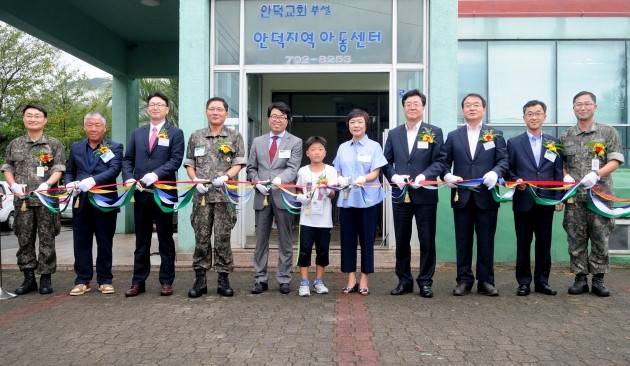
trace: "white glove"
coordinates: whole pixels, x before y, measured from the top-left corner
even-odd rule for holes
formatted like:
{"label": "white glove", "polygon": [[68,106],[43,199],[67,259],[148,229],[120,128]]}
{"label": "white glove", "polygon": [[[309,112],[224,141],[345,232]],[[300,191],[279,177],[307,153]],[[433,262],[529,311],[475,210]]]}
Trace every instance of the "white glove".
{"label": "white glove", "polygon": [[391,182],[397,185],[400,190],[404,189],[405,183],[405,179],[409,179],[410,176],[408,175],[402,175],[394,174],[391,179]]}
{"label": "white glove", "polygon": [[365,176],[359,176],[355,179],[354,184],[359,184],[357,185],[363,184],[367,181],[366,180]]}
{"label": "white glove", "polygon": [[70,182],[65,185],[65,189],[69,191],[72,190],[76,189],[76,187],[79,182],[77,181],[72,181],[74,182]]}
{"label": "white glove", "polygon": [[24,198],[24,186],[23,184],[13,183],[10,188],[12,192],[20,198]]}
{"label": "white glove", "polygon": [[411,185],[412,188],[416,189],[420,187],[422,185],[419,183],[426,180],[426,178],[423,174],[419,174],[414,180],[414,181]]}
{"label": "white glove", "polygon": [[298,194],[296,198],[301,204],[304,204],[308,202],[308,199],[306,195],[302,194]]}
{"label": "white glove", "polygon": [[208,192],[208,189],[206,185],[204,184],[208,182],[207,180],[196,177],[196,178],[193,179],[194,182],[201,182],[196,185],[196,187],[197,191],[201,194],[204,194]]}
{"label": "white glove", "polygon": [[483,177],[483,184],[487,186],[489,191],[490,190],[495,187],[496,183],[497,183],[498,177],[497,173],[493,171],[488,171]]}
{"label": "white glove", "polygon": [[88,191],[96,185],[95,180],[91,177],[84,179],[77,184],[77,188],[83,192],[87,192]]}
{"label": "white glove", "polygon": [[580,183],[586,188],[591,188],[596,185],[600,178],[597,174],[597,173],[593,171],[584,176]]}
{"label": "white glove", "polygon": [[272,183],[276,185],[280,185],[281,183],[281,178],[279,177],[277,177],[273,179],[272,182]]}
{"label": "white glove", "polygon": [[212,185],[216,187],[220,187],[223,186],[224,182],[225,182],[229,179],[227,175],[224,175],[217,178],[216,178],[212,181]]}
{"label": "white glove", "polygon": [[348,185],[349,181],[349,178],[341,176],[338,176],[337,181],[338,186],[342,187]]}
{"label": "white glove", "polygon": [[136,181],[136,180],[132,178],[127,180],[124,183],[124,184],[126,187],[131,185],[137,182]]}
{"label": "white glove", "polygon": [[574,183],[576,182],[574,178],[570,175],[568,174],[564,176],[563,181],[565,183]]}
{"label": "white glove", "polygon": [[48,183],[45,182],[40,184],[36,191],[46,191],[50,188],[49,187]]}
{"label": "white glove", "polygon": [[155,183],[159,179],[157,175],[154,173],[153,172],[145,174],[141,181],[146,187],[150,186]]}
{"label": "white glove", "polygon": [[447,182],[447,186],[450,188],[457,188],[457,186],[453,184],[452,183],[464,180],[461,177],[453,175],[452,173],[447,173],[444,177],[444,181]]}
{"label": "white glove", "polygon": [[261,183],[266,183],[269,181],[261,181],[255,186],[258,191],[262,194],[264,195],[268,195],[269,193],[269,188]]}

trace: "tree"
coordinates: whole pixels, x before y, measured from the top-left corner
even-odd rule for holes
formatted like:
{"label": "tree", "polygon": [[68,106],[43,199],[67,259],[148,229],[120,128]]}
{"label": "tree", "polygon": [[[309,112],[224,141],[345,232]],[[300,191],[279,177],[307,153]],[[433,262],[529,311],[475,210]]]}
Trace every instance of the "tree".
{"label": "tree", "polygon": [[160,92],[166,95],[169,99],[169,112],[167,119],[176,126],[178,125],[178,107],[179,91],[178,89],[179,83],[177,78],[170,78],[166,79],[141,79],[139,83],[140,95],[140,111],[139,120],[140,126],[149,122],[149,118],[146,112],[147,103],[146,102],[148,95],[155,92]]}
{"label": "tree", "polygon": [[83,118],[88,111],[99,111],[111,124],[111,81],[102,89],[91,84],[84,74],[70,69],[67,65],[57,62],[61,55],[61,51],[6,24],[0,22],[0,161],[4,160],[7,144],[13,139],[25,133],[22,120],[22,108],[29,103],[36,103],[48,108],[48,124],[45,132],[61,140],[68,152],[72,143],[85,137],[82,126]]}
{"label": "tree", "polygon": [[60,52],[44,42],[38,40],[28,36],[18,30],[0,22],[0,156],[4,156],[6,146],[10,140],[23,133],[22,114],[22,109],[25,104],[38,101],[38,96],[49,80],[49,76],[53,71]]}

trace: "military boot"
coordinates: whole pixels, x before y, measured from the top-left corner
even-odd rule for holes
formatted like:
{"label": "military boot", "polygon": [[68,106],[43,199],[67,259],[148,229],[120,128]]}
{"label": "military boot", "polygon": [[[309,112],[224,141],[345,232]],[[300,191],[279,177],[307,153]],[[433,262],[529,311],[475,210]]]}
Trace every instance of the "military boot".
{"label": "military boot", "polygon": [[593,275],[592,282],[592,293],[600,297],[606,297],[610,296],[610,292],[608,288],[605,286],[604,281],[604,275],[603,273],[601,274],[597,274]]}
{"label": "military boot", "polygon": [[582,274],[578,274],[575,278],[574,284],[568,289],[568,293],[574,295],[579,295],[589,291],[589,289],[587,279],[587,275]]}
{"label": "military boot", "polygon": [[192,288],[189,290],[188,295],[191,298],[196,298],[202,296],[202,294],[207,294],[207,288],[206,269],[195,269],[196,278]]}
{"label": "military boot", "polygon": [[218,281],[217,293],[221,295],[226,297],[230,297],[234,295],[234,291],[230,286],[228,277],[228,273],[219,273],[217,283]]}
{"label": "military boot", "polygon": [[28,270],[24,270],[24,282],[20,286],[16,288],[15,293],[19,295],[23,295],[33,291],[37,291],[38,289],[37,283],[35,277],[34,270],[30,269],[26,269]]}
{"label": "military boot", "polygon": [[52,283],[51,278],[51,274],[42,274],[40,278],[40,284],[39,293],[42,294],[49,294],[53,293]]}

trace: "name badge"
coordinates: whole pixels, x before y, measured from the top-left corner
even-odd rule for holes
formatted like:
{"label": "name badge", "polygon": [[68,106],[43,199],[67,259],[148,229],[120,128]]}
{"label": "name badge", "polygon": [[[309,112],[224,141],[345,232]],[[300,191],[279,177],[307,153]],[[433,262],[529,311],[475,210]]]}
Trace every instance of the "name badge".
{"label": "name badge", "polygon": [[45,168],[41,166],[38,166],[36,170],[36,173],[37,177],[44,177],[45,173]]}
{"label": "name badge", "polygon": [[483,146],[485,150],[489,150],[490,149],[495,148],[495,144],[494,141],[489,141],[484,143],[483,142]]}
{"label": "name badge", "polygon": [[279,150],[279,158],[283,159],[284,158],[288,159],[289,158],[291,157],[291,150]]}
{"label": "name badge", "polygon": [[600,164],[599,159],[592,159],[591,170],[596,171],[598,171],[600,168]]}
{"label": "name badge", "polygon": [[206,155],[205,154],[205,147],[196,147],[194,150],[194,157],[198,157]]}
{"label": "name badge", "polygon": [[170,140],[165,138],[161,138],[159,139],[158,140],[158,145],[160,146],[164,146],[168,147],[170,144]]}
{"label": "name badge", "polygon": [[371,161],[371,156],[366,154],[358,154],[358,160],[359,162],[363,162],[370,163]]}
{"label": "name badge", "polygon": [[418,141],[417,146],[418,149],[427,149],[429,148],[429,144],[428,141]]}
{"label": "name badge", "polygon": [[106,153],[101,155],[101,160],[105,163],[106,163],[111,160],[115,156],[113,152],[110,150]]}
{"label": "name badge", "polygon": [[544,158],[548,160],[553,163],[556,160],[557,156],[556,154],[547,150],[545,153]]}

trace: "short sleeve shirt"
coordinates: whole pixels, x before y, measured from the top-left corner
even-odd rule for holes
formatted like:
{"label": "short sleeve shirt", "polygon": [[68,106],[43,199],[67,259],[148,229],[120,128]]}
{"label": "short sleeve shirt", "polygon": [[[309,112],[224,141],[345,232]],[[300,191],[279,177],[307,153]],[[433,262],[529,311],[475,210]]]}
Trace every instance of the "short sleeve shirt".
{"label": "short sleeve shirt", "polygon": [[[624,160],[619,134],[613,127],[597,123],[593,123],[588,131],[583,131],[576,125],[571,127],[562,133],[560,139],[563,146],[563,161],[566,172],[578,181],[587,174],[592,171],[593,160],[596,159],[600,168],[611,160],[616,160],[623,164]],[[614,193],[612,177],[610,175],[601,178],[596,187],[605,193],[610,194]],[[605,151],[602,156],[596,155],[593,150],[592,145],[599,142],[605,146]],[[586,202],[586,191],[582,186],[575,197],[578,202]]]}
{"label": "short sleeve shirt", "polygon": [[[300,216],[300,225],[311,226],[309,227],[333,228],[332,217],[332,202],[323,191],[318,189],[314,190],[310,188],[301,188],[304,193],[310,193],[314,196],[309,203],[303,204]],[[324,170],[319,172],[313,172],[308,164],[298,170],[297,186],[317,186],[322,179],[326,180],[328,185],[333,186],[337,184],[337,173],[334,167],[326,164]],[[321,209],[315,210],[308,207],[310,205],[320,205]]]}
{"label": "short sleeve shirt", "polygon": [[[369,139],[366,134],[360,141],[356,143],[352,140],[346,142],[340,145],[336,156],[333,162],[334,167],[341,176],[350,178],[351,183],[360,176],[364,176],[377,169],[387,165],[387,161],[383,154],[381,146],[376,142]],[[377,177],[374,181],[366,182],[363,192],[359,187],[353,187],[349,192],[347,196],[340,190],[337,202],[338,207],[349,208],[347,207],[364,208],[370,207],[379,203],[383,200],[383,191],[381,186],[379,185],[380,181]]]}
{"label": "short sleeve shirt", "polygon": [[[40,139],[34,142],[26,135],[21,136],[11,141],[7,147],[5,162],[0,170],[7,172],[13,173],[16,183],[28,185],[25,190],[27,192],[36,190],[40,184],[45,182],[54,172],[65,172],[65,153],[64,148],[61,142],[55,138],[44,134]],[[29,206],[38,206],[42,204],[37,197],[33,196],[28,199]]]}
{"label": "short sleeve shirt", "polygon": [[[236,165],[245,165],[246,163],[244,144],[242,136],[239,132],[231,128],[224,126],[216,137],[211,133],[210,129],[206,128],[195,131],[190,136],[187,147],[186,157],[183,164],[186,167],[191,167],[195,169],[197,177],[209,180],[225,175],[230,168]],[[228,202],[222,187],[214,187],[211,185],[206,197],[206,202]],[[196,192],[193,202],[197,203],[200,202],[202,195]]]}

